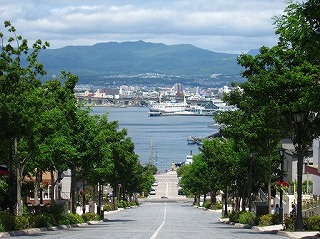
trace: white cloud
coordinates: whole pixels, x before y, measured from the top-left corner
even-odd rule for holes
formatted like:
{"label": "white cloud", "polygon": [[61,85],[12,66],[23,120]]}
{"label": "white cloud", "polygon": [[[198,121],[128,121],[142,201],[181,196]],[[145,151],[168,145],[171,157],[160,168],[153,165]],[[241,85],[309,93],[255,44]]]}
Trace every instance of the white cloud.
{"label": "white cloud", "polygon": [[[161,42],[167,44],[192,44],[199,47],[220,52],[245,52],[253,48],[257,48],[263,45],[274,45],[277,39],[272,23],[272,17],[281,13],[287,5],[280,0],[199,0],[195,1],[183,0],[165,0],[133,1],[126,0],[118,1],[92,0],[88,1],[82,0],[27,0],[18,0],[12,1],[2,0],[5,4],[0,5],[0,14],[4,20],[10,20],[20,34],[31,42],[39,38],[50,42],[53,48],[61,47],[67,45],[90,45],[98,42],[142,40],[153,42]],[[2,23],[0,30],[4,32]]]}

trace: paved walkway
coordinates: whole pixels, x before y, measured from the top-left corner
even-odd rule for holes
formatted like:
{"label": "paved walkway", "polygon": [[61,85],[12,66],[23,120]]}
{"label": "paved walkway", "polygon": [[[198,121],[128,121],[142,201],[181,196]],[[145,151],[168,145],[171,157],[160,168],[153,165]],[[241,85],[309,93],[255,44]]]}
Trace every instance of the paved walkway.
{"label": "paved walkway", "polygon": [[[295,232],[283,231],[283,226],[281,225],[272,225],[270,226],[263,226],[265,227],[253,226],[252,228],[253,230],[258,231],[270,232],[270,233],[288,237],[291,238],[295,238],[300,239],[304,238],[313,239],[319,239],[319,235],[318,237],[319,232],[317,231],[311,231]],[[251,226],[238,223],[233,224],[238,227],[249,228]],[[229,219],[227,218],[223,218],[219,220],[221,221],[219,222],[228,223],[229,223]]]}

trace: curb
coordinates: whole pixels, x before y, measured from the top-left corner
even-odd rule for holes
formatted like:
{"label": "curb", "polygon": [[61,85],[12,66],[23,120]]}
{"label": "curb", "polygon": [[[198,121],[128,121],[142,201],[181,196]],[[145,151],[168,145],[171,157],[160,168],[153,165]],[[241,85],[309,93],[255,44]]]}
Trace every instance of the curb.
{"label": "curb", "polygon": [[312,239],[318,239],[320,238],[319,233],[318,231],[307,231],[295,232],[283,231],[283,226],[281,225],[276,225],[264,227],[255,226],[251,226],[247,224],[244,224],[231,222],[230,223],[228,218],[221,218],[218,220],[222,223],[225,223],[237,227],[247,229],[251,229],[258,232],[263,232],[272,234],[276,234],[282,236],[299,239],[305,238]]}
{"label": "curb", "polygon": [[313,239],[319,239],[319,236],[316,236],[320,233],[317,231],[313,231],[291,232],[284,231],[280,231],[276,234],[279,235],[284,236],[292,238],[300,239],[304,238]]}
{"label": "curb", "polygon": [[4,238],[16,236],[22,236],[33,235],[41,232],[50,231],[54,231],[72,228],[80,227],[84,227],[88,225],[94,225],[104,221],[89,221],[85,223],[66,225],[62,225],[50,227],[36,228],[27,229],[14,231],[4,232],[0,232],[0,238]]}
{"label": "curb", "polygon": [[[15,231],[4,232],[0,232],[0,238],[5,238],[15,236],[20,236],[31,235],[42,232],[47,231],[53,231],[66,229],[78,227],[84,227],[88,225],[94,225],[99,223],[108,221],[107,217],[100,221],[89,221],[85,223],[76,224],[66,225],[62,225],[50,227],[36,228],[27,229]],[[105,212],[105,214],[115,213],[120,211],[125,209],[123,208],[119,208],[117,209],[118,210]]]}

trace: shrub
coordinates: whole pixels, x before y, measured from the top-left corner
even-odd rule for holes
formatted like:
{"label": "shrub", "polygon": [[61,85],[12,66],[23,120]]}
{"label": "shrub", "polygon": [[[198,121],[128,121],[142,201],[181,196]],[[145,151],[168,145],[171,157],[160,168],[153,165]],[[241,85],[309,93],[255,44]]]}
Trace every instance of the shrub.
{"label": "shrub", "polygon": [[295,227],[296,217],[287,217],[289,218],[285,218],[284,221],[284,225],[285,225],[284,227],[286,231],[294,231],[295,229]]}
{"label": "shrub", "polygon": [[241,213],[240,211],[239,219],[239,223],[246,224],[247,224],[251,225],[254,217],[252,213],[248,211],[242,211]]}
{"label": "shrub", "polygon": [[130,201],[129,204],[131,206],[138,206],[140,204],[138,202],[134,201]]}
{"label": "shrub", "polygon": [[320,215],[315,215],[315,216],[305,219],[305,223],[304,223],[306,230],[313,231],[320,231]]}
{"label": "shrub", "polygon": [[219,203],[215,203],[217,204],[212,204],[210,209],[215,210],[221,210],[223,207],[223,205]]}
{"label": "shrub", "polygon": [[15,224],[14,222],[15,227],[14,225],[14,230],[21,230],[29,228],[29,217],[27,216],[15,216],[14,218]]}
{"label": "shrub", "polygon": [[100,215],[93,213],[90,212],[83,214],[82,217],[85,222],[92,221],[97,221],[101,220],[101,219]]}
{"label": "shrub", "polygon": [[259,217],[259,223],[258,221],[259,226],[267,226],[272,225],[272,215],[270,214],[266,214]]}
{"label": "shrub", "polygon": [[234,222],[239,222],[239,218],[240,212],[232,211],[229,215],[229,221]]}
{"label": "shrub", "polygon": [[30,227],[34,228],[49,227],[58,225],[57,221],[56,220],[56,216],[52,214],[46,213],[42,214],[35,214],[30,216]]}
{"label": "shrub", "polygon": [[104,205],[103,206],[103,210],[106,211],[113,211],[113,204],[109,203]]}
{"label": "shrub", "polygon": [[0,212],[0,225],[1,225],[0,227],[5,231],[11,231],[15,230],[15,217],[12,215],[8,213]]}
{"label": "shrub", "polygon": [[[315,228],[319,228],[320,222],[320,215],[317,215],[310,218],[302,218],[303,228],[303,230],[310,231],[319,231]],[[284,219],[284,229],[287,231],[294,231],[295,229],[296,217],[289,217]]]}
{"label": "shrub", "polygon": [[251,225],[254,219],[254,217],[252,213],[247,211],[243,211],[237,212],[233,211],[230,215],[229,213],[229,221],[238,223],[247,224]]}
{"label": "shrub", "polygon": [[117,205],[118,208],[124,208],[128,207],[129,203],[128,205],[128,202],[122,200],[118,202]]}
{"label": "shrub", "polygon": [[0,232],[5,232],[6,231],[4,225],[3,226],[2,222],[0,222]]}
{"label": "shrub", "polygon": [[77,214],[68,213],[68,214],[60,219],[58,223],[60,224],[58,225],[60,225],[77,224],[85,222],[84,221],[84,220],[81,215]]}
{"label": "shrub", "polygon": [[210,209],[211,207],[211,202],[207,201],[205,202],[204,202],[202,206],[207,209]]}

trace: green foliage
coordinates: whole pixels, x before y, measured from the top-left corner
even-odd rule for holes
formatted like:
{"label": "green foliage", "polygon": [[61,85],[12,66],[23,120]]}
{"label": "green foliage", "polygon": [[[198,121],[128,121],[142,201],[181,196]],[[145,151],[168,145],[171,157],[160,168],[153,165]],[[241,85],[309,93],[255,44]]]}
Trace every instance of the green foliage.
{"label": "green foliage", "polygon": [[2,212],[0,212],[0,224],[2,229],[3,227],[4,231],[11,231],[15,230],[15,216],[12,215],[8,213]]}
{"label": "green foliage", "polygon": [[4,226],[1,222],[0,220],[0,232],[5,232],[6,231]]}
{"label": "green foliage", "polygon": [[21,230],[29,228],[29,217],[27,216],[15,216],[15,230]]}
{"label": "green foliage", "polygon": [[245,211],[241,211],[239,217],[239,223],[244,224],[252,225],[252,224],[254,217],[252,213],[252,212]]}
{"label": "green foliage", "polygon": [[[81,215],[77,214],[68,213],[60,222],[61,222],[65,225],[77,224],[84,223],[84,220]],[[62,223],[58,223],[60,224]]]}
{"label": "green foliage", "polygon": [[2,178],[2,176],[0,176],[0,210],[5,208],[7,208],[7,195],[8,185],[5,179]]}
{"label": "green foliage", "polygon": [[217,210],[221,210],[223,207],[223,205],[219,203],[214,204],[209,201],[205,201],[207,202],[204,202],[202,206],[206,208],[206,209]]}
{"label": "green foliage", "polygon": [[[303,228],[303,230],[312,230],[316,228],[319,228],[319,215],[317,215],[317,216],[309,218],[302,218]],[[296,218],[295,216],[293,217],[289,217],[284,219],[284,230],[289,231],[295,231]],[[315,231],[317,231],[316,229]]]}
{"label": "green foliage", "polygon": [[284,221],[284,229],[287,231],[294,231],[295,229],[296,217],[287,217],[289,218],[285,218]]}
{"label": "green foliage", "polygon": [[121,200],[117,203],[117,207],[120,208],[125,208],[129,207],[129,203],[127,201]]}
{"label": "green foliage", "polygon": [[258,220],[259,227],[260,226],[266,226],[275,225],[279,223],[279,214],[264,214],[266,215],[262,215]]}
{"label": "green foliage", "polygon": [[306,230],[311,231],[320,231],[320,215],[315,215],[315,216],[305,219],[305,223],[304,224],[306,228]]}
{"label": "green foliage", "polygon": [[103,206],[103,210],[106,211],[113,211],[113,204],[112,203],[108,203],[104,205]]}
{"label": "green foliage", "polygon": [[88,213],[82,214],[82,219],[83,217],[84,222],[93,221],[99,221],[101,220],[101,216],[95,213],[94,213],[86,212]]}
{"label": "green foliage", "polygon": [[202,207],[207,208],[205,209],[210,209],[211,207],[211,202],[209,201],[207,201],[203,203]]}
{"label": "green foliage", "polygon": [[212,210],[221,210],[223,207],[223,205],[219,203],[215,203],[217,204],[212,204],[210,208]]}
{"label": "green foliage", "polygon": [[233,211],[227,216],[229,216],[229,220],[230,222],[234,222],[238,223],[239,222],[239,218],[240,212]]}
{"label": "green foliage", "polygon": [[252,213],[253,212],[243,211],[237,212],[233,211],[229,216],[229,221],[238,223],[252,225],[253,221],[254,221],[254,217]]}
{"label": "green foliage", "polygon": [[42,214],[38,214],[30,215],[30,227],[33,228],[50,227],[58,225],[57,221],[56,220],[57,215],[55,215],[47,213],[40,213]]}

